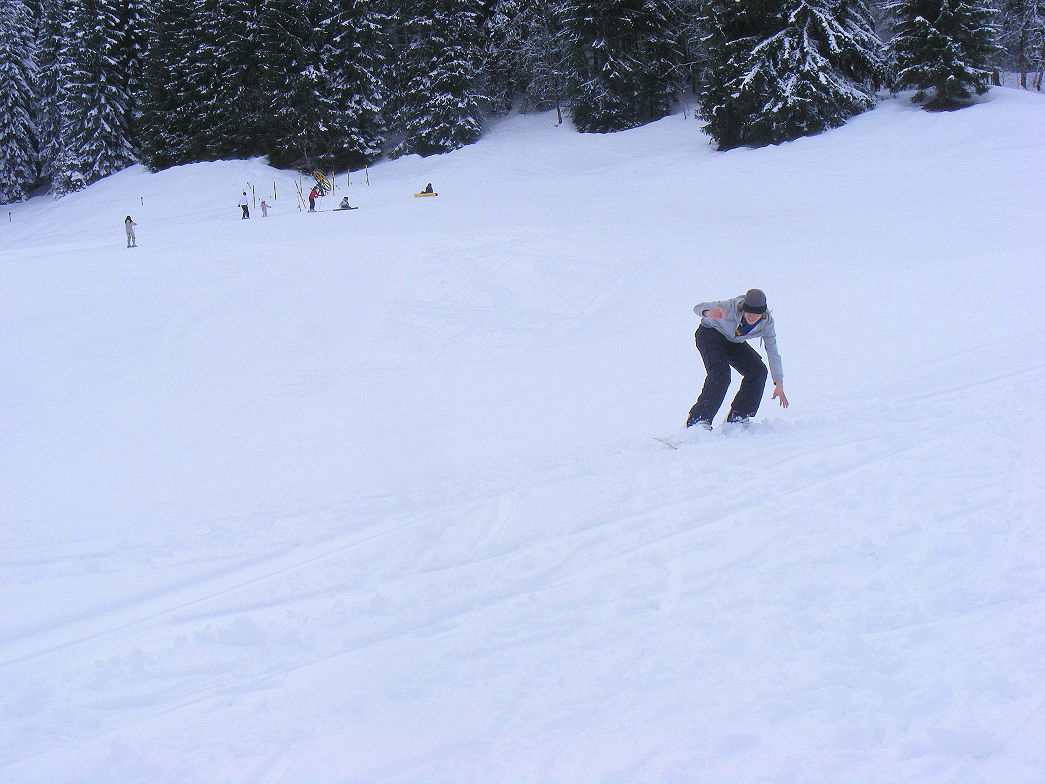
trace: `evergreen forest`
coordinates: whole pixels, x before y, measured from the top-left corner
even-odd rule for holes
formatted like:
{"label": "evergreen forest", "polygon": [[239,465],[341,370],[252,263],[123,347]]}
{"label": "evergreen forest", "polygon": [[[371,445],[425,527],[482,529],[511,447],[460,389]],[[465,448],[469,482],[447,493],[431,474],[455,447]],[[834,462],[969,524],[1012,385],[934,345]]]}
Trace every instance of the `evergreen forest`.
{"label": "evergreen forest", "polygon": [[0,203],[19,201],[45,188],[58,197],[138,162],[154,170],[200,161],[266,156],[273,165],[307,171],[353,171],[384,157],[440,154],[480,140],[487,119],[508,113],[553,110],[583,133],[611,133],[661,119],[687,100],[718,149],[773,144],[823,132],[872,107],[883,91],[915,90],[913,100],[935,110],[960,108],[988,89],[1002,71],[1017,74],[1022,87],[1041,90],[1045,58],[1045,0],[415,0],[0,0]]}

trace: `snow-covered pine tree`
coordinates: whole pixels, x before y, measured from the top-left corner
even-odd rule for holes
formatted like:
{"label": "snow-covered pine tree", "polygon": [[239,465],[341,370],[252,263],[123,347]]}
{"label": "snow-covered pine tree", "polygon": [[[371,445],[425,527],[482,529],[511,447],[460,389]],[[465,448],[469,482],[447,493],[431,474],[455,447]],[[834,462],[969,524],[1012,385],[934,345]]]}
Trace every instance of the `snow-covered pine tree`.
{"label": "snow-covered pine tree", "polygon": [[868,5],[874,24],[875,29],[880,39],[884,42],[890,41],[893,35],[893,29],[894,17],[889,7],[893,0],[869,0]]}
{"label": "snow-covered pine tree", "polygon": [[1045,5],[1039,0],[1033,19],[1031,28],[1032,32],[1032,46],[1030,60],[1030,65],[1037,70],[1034,79],[1034,90],[1042,91],[1045,80]]}
{"label": "snow-covered pine tree", "polygon": [[935,110],[955,109],[965,105],[973,93],[982,94],[988,90],[995,48],[994,10],[986,5],[965,0],[898,0],[890,6],[895,16],[895,36],[890,45],[896,57],[897,73],[893,89],[917,89],[913,102],[925,102],[925,108]]}
{"label": "snow-covered pine tree", "polygon": [[694,94],[698,92],[698,84],[704,49],[703,44],[704,32],[700,27],[701,11],[704,0],[674,0],[676,17],[678,21],[679,37],[679,46],[681,54],[681,61],[677,69],[680,75],[679,80],[686,90]]}
{"label": "snow-covered pine tree", "polygon": [[563,122],[561,109],[565,96],[570,57],[569,38],[562,20],[560,3],[545,0],[531,0],[519,3],[502,47],[513,64],[515,87],[523,96],[523,110],[534,109],[540,110],[556,108],[559,125]]}
{"label": "snow-covered pine tree", "polygon": [[386,48],[382,41],[387,21],[375,3],[362,0],[264,0],[259,25],[259,43],[266,107],[261,116],[262,150],[273,164],[305,170],[340,170],[368,163],[379,155],[381,142],[378,104],[381,99],[379,76]]}
{"label": "snow-covered pine tree", "polygon": [[868,0],[834,0],[834,17],[837,23],[846,33],[846,44],[839,47],[841,57],[831,58],[838,63],[840,71],[857,83],[876,91],[889,85],[893,75],[889,64],[888,47],[878,27],[881,16]]}
{"label": "snow-covered pine tree", "polygon": [[341,119],[330,104],[329,85],[316,65],[318,50],[318,39],[308,12],[319,5],[306,0],[260,0],[258,7],[256,42],[258,57],[257,83],[264,86],[259,96],[261,106],[258,117],[260,152],[267,154],[274,165],[314,168],[317,151],[317,138],[329,122],[340,123]]}
{"label": "snow-covered pine tree", "polygon": [[709,123],[706,129],[719,143],[720,150],[742,145],[757,146],[791,140],[840,126],[851,117],[875,105],[875,90],[886,80],[880,41],[875,34],[870,12],[863,0],[783,0],[774,12],[767,9],[760,17],[746,18],[726,3],[713,3],[713,8],[730,23],[734,38],[714,40],[703,112]]}
{"label": "snow-covered pine tree", "polygon": [[395,103],[398,108],[397,129],[404,137],[392,152],[393,156],[415,153],[425,155],[447,152],[478,141],[482,130],[482,107],[486,100],[479,90],[478,77],[482,57],[480,29],[479,0],[415,0],[399,10],[400,55],[397,61],[399,80]]}
{"label": "snow-covered pine tree", "polygon": [[[1020,83],[1023,88],[1028,88],[1028,73],[1040,70],[1045,62],[1045,0],[1002,0],[998,20],[1000,35],[1000,43],[1004,50],[1006,65],[1020,74]],[[1040,80],[1037,86],[1040,90]]]}
{"label": "snow-covered pine tree", "polygon": [[189,81],[188,66],[199,43],[192,7],[181,0],[154,0],[153,11],[150,21],[149,41],[142,71],[140,144],[143,160],[154,171],[190,161],[192,124],[191,119],[196,97],[186,92]]}
{"label": "snow-covered pine tree", "polygon": [[22,0],[0,0],[0,205],[26,199],[37,178],[37,151],[38,143],[33,122],[37,98],[37,64],[35,60],[35,38],[29,11]]}
{"label": "snow-covered pine tree", "polygon": [[483,53],[482,75],[485,87],[483,91],[489,99],[491,112],[497,115],[507,114],[511,109],[514,96],[524,87],[519,82],[522,69],[519,56],[514,44],[516,33],[516,21],[521,12],[520,0],[495,0],[482,23]]}
{"label": "snow-covered pine tree", "polygon": [[62,86],[60,150],[51,190],[58,195],[78,190],[135,162],[136,154],[132,143],[133,99],[128,93],[128,76],[125,70],[122,8],[118,0],[69,0],[69,12],[62,44],[62,59],[68,63],[67,82]]}
{"label": "snow-covered pine tree", "polygon": [[702,45],[704,64],[699,83],[700,115],[706,122],[704,129],[717,143],[718,149],[727,150],[750,143],[750,122],[763,111],[766,102],[757,91],[748,88],[745,78],[750,70],[752,53],[758,45],[774,35],[779,4],[773,0],[755,0],[739,3],[734,0],[706,0],[696,20],[696,25],[704,34]]}
{"label": "snow-covered pine tree", "polygon": [[54,165],[60,151],[61,103],[62,87],[66,81],[62,68],[63,13],[61,0],[39,0],[36,24],[39,99],[34,117],[39,141],[39,172],[41,180],[46,182],[52,179],[55,170]]}
{"label": "snow-covered pine tree", "polygon": [[120,59],[119,69],[124,77],[124,89],[128,97],[128,112],[131,118],[131,140],[133,148],[140,150],[140,128],[138,119],[141,109],[140,104],[143,91],[142,75],[148,42],[153,0],[117,0],[118,26],[118,36],[121,46],[118,55]]}
{"label": "snow-covered pine tree", "polygon": [[340,16],[329,17],[320,27],[323,40],[319,61],[331,76],[332,89],[343,114],[343,126],[331,128],[331,139],[328,148],[332,158],[328,168],[353,169],[372,163],[381,155],[386,127],[383,112],[386,91],[384,79],[391,56],[390,17],[385,3],[372,0],[340,0]]}
{"label": "snow-covered pine tree", "polygon": [[635,127],[666,116],[680,89],[680,73],[676,68],[682,60],[679,26],[672,3],[667,0],[563,0],[561,13],[569,38],[570,67],[568,73],[567,91],[574,125],[582,132],[610,132]]}
{"label": "snow-covered pine tree", "polygon": [[230,158],[246,158],[260,153],[259,129],[264,105],[260,76],[258,33],[258,4],[251,0],[195,0],[193,7],[195,46],[191,47],[185,64],[183,94],[188,104],[182,108],[188,122],[188,160],[197,161]]}
{"label": "snow-covered pine tree", "polygon": [[[293,166],[309,171],[317,168],[325,171],[350,169],[370,163],[380,155],[383,141],[380,107],[382,100],[381,78],[388,52],[387,34],[388,20],[379,3],[368,0],[308,0],[307,29],[298,32],[306,42],[300,73],[293,67],[281,76],[289,86],[281,93],[293,99],[284,108],[284,135],[276,138],[273,147],[265,150],[274,164]],[[275,91],[277,105],[283,103],[280,90]]]}
{"label": "snow-covered pine tree", "polygon": [[751,118],[746,130],[746,143],[757,146],[791,140],[840,126],[853,116],[874,106],[876,89],[884,82],[885,72],[880,53],[881,43],[875,34],[868,9],[862,0],[782,0],[775,34],[756,45],[750,56],[748,71],[736,86],[738,91],[751,90],[763,100],[763,108]]}

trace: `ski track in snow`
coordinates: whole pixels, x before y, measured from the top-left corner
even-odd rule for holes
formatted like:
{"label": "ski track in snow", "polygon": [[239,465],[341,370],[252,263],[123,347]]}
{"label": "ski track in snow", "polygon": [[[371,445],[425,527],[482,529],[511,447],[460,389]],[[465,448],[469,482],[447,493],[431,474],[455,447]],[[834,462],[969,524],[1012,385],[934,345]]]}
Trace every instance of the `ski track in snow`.
{"label": "ski track in snow", "polygon": [[[17,255],[0,253],[6,281],[23,294],[5,318],[17,378],[1,389],[27,416],[4,426],[5,443],[24,443],[21,503],[9,520],[0,568],[6,608],[0,640],[0,773],[4,781],[482,782],[1037,782],[1045,765],[1042,492],[1045,333],[1028,326],[1015,339],[996,330],[1015,306],[1006,296],[1029,273],[1042,236],[1012,214],[1028,196],[1014,166],[1043,151],[1000,119],[1006,111],[1045,130],[1045,101],[1005,91],[993,103],[953,115],[958,130],[894,101],[817,140],[716,156],[695,150],[693,125],[676,118],[612,138],[553,135],[534,118],[513,118],[477,146],[426,163],[413,157],[375,168],[351,231],[348,257],[317,255],[346,216],[274,213],[270,223],[214,227],[199,193],[259,163],[212,163],[166,174],[181,215],[139,220],[146,268],[70,266],[70,254],[102,253],[101,231],[79,212],[63,234],[55,217],[87,204],[125,214],[117,177],[56,203],[18,205],[19,217],[56,232],[45,249],[26,246],[40,232],[10,228]],[[789,218],[844,235],[845,194],[828,193],[841,160],[883,206],[887,184],[940,198],[920,203],[925,226],[946,225],[947,189],[921,172],[942,159],[962,163],[994,124],[1013,135],[1013,150],[966,168],[968,194],[989,180],[997,187],[991,209],[1011,222],[996,257],[955,240],[939,263],[891,256],[912,234],[876,234],[845,270],[818,260],[818,234],[781,235]],[[686,307],[742,288],[758,272],[777,310],[792,409],[781,412],[769,399],[752,427],[680,432],[677,451],[649,439],[682,418],[702,378]],[[691,238],[672,231],[684,214],[666,208],[680,154],[711,188],[736,192]],[[517,214],[501,215],[485,190],[464,226],[451,195],[478,177],[496,181],[508,165]],[[649,202],[633,205],[652,235],[619,221],[616,179],[648,181]],[[908,314],[929,290],[954,306],[924,329]],[[254,243],[236,264],[190,256],[221,242]],[[396,192],[431,179],[444,195],[424,205],[396,201]],[[801,212],[757,195],[761,186],[800,191]],[[39,476],[49,459],[71,488],[66,500]],[[280,240],[294,220],[316,220],[317,235]],[[745,212],[779,231],[736,236]],[[175,239],[190,214],[201,220],[188,253]],[[752,267],[740,276],[707,260],[733,256]],[[284,267],[263,243],[282,242],[296,266]],[[591,204],[572,200],[609,181],[610,194]],[[148,257],[149,230],[171,248]],[[536,143],[534,161],[510,157]],[[693,208],[715,210],[702,189]],[[778,245],[773,264],[755,251]]]}

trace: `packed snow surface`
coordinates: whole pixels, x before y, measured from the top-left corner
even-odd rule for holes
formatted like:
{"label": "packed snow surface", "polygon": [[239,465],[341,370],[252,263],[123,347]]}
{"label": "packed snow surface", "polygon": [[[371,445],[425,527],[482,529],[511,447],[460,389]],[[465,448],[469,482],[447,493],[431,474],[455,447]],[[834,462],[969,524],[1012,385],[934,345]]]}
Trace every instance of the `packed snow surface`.
{"label": "packed snow surface", "polygon": [[[933,115],[897,98],[825,135],[758,150],[713,151],[695,120],[678,115],[627,133],[583,136],[543,114],[502,119],[479,144],[440,157],[399,159],[338,180],[316,215],[300,211],[294,178],[257,160],[192,165],[152,174],[137,166],[57,202],[45,196],[4,209],[0,226],[0,405],[2,532],[0,578],[0,781],[13,782],[473,783],[1038,782],[1045,780],[1045,535],[1043,531],[1045,96],[996,88],[976,107]],[[693,343],[694,303],[738,295],[762,287],[776,316],[789,410],[767,399],[751,429],[679,432],[705,375]],[[272,208],[241,221],[237,202],[243,189]],[[137,221],[138,249],[124,248],[124,216]],[[683,443],[672,451],[651,438],[674,433]],[[346,192],[358,211],[330,211]],[[411,197],[431,181],[439,197]]]}

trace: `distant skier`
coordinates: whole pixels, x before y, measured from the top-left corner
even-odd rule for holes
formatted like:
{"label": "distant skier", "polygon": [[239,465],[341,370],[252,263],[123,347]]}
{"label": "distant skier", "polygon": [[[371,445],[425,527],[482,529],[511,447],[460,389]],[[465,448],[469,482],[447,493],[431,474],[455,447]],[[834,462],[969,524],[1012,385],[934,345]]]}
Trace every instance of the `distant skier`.
{"label": "distant skier", "polygon": [[767,307],[765,294],[760,289],[751,289],[746,294],[729,300],[705,302],[694,306],[694,312],[703,318],[695,334],[696,345],[702,357],[707,373],[701,394],[689,413],[686,427],[697,425],[711,430],[713,418],[722,404],[731,379],[730,366],[739,371],[743,378],[740,389],[732,402],[727,422],[747,422],[757,413],[768,373],[757,351],[745,342],[757,338],[764,339],[775,389],[772,396],[785,409],[789,404],[784,392],[781,360],[777,348],[774,320]]}
{"label": "distant skier", "polygon": [[315,212],[315,203],[316,199],[320,197],[320,190],[318,184],[311,189],[308,197],[309,205],[309,212]]}
{"label": "distant skier", "polygon": [[250,217],[249,212],[249,201],[247,195],[245,191],[243,191],[239,204],[242,210],[242,219],[247,219]]}
{"label": "distant skier", "polygon": [[268,207],[267,202],[263,199],[260,203],[261,213],[262,211],[262,217],[268,217]]}
{"label": "distant skier", "polygon": [[133,221],[132,217],[128,215],[125,219],[125,229],[127,240],[127,248],[136,247],[136,238],[134,228],[137,224]]}

